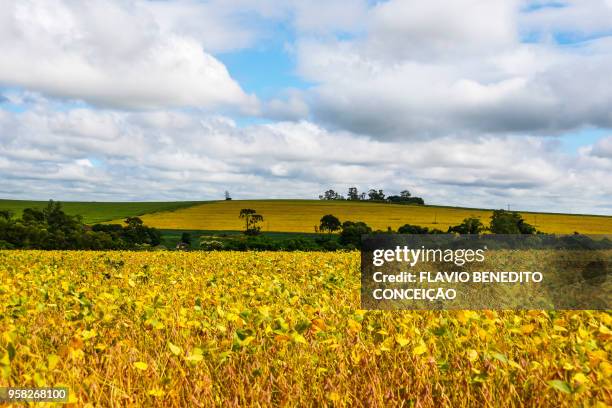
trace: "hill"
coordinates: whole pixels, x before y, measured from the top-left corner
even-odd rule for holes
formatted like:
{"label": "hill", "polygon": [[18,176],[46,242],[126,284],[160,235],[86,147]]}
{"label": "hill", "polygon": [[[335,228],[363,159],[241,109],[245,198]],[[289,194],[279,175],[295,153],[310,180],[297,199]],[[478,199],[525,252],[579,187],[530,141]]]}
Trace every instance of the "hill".
{"label": "hill", "polygon": [[[388,226],[394,229],[407,223],[445,230],[451,225],[459,224],[466,217],[479,217],[487,226],[492,210],[451,207],[404,205],[349,201],[293,200],[234,200],[203,203],[189,206],[170,212],[163,211],[142,216],[145,224],[162,229],[211,230],[244,230],[243,220],[237,218],[241,208],[252,208],[264,216],[262,231],[291,232],[313,232],[321,217],[326,214],[333,214],[341,220],[364,221],[375,229],[386,230]],[[526,221],[544,232],[555,233],[569,233],[608,234],[612,233],[612,216],[606,216],[521,212]]]}
{"label": "hill", "polygon": [[[82,215],[85,223],[90,224],[112,220],[119,220],[118,222],[122,223],[124,218],[131,216],[139,216],[163,211],[167,214],[172,211],[192,206],[203,202],[62,202],[62,207],[67,214],[74,215]],[[35,208],[39,209],[43,208],[47,205],[47,201],[8,200],[0,199],[0,210],[11,210],[16,216],[20,216],[24,208]]]}

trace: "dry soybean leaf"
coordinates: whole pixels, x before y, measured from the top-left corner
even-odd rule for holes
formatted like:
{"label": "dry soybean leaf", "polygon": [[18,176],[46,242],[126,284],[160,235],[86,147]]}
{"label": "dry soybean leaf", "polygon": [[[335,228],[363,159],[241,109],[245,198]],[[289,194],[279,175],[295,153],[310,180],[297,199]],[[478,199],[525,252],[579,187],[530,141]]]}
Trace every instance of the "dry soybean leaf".
{"label": "dry soybean leaf", "polygon": [[133,364],[135,368],[136,368],[143,371],[148,369],[148,364],[144,362],[140,361],[138,361]]}
{"label": "dry soybean leaf", "polygon": [[395,340],[401,347],[405,347],[409,342],[409,339],[400,336],[396,336]]}
{"label": "dry soybean leaf", "polygon": [[478,353],[476,350],[472,349],[471,349],[466,352],[467,359],[472,362],[477,360],[478,358]]}
{"label": "dry soybean leaf", "polygon": [[173,355],[177,355],[181,354],[182,350],[180,347],[175,345],[169,341],[168,342],[168,346]]}
{"label": "dry soybean leaf", "polygon": [[413,349],[413,354],[419,356],[417,355],[421,355],[428,351],[427,347],[424,343],[420,342],[422,343],[420,344]]}

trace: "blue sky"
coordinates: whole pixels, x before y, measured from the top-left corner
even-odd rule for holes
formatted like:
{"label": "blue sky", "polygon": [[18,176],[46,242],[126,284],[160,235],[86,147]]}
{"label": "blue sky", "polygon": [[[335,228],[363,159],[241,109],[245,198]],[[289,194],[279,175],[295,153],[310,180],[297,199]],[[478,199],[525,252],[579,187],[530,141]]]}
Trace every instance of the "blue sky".
{"label": "blue sky", "polygon": [[496,207],[509,202],[517,208],[612,213],[612,191],[604,180],[612,174],[612,142],[612,85],[608,71],[612,61],[612,9],[604,0],[549,2],[512,0],[447,2],[336,0],[300,2],[171,0],[163,2],[111,0],[88,8],[66,0],[22,2],[10,0],[0,12],[0,50],[4,58],[0,71],[0,197],[114,200],[184,200],[218,198],[229,188],[236,198],[315,197],[325,188],[383,188],[392,193],[407,188],[438,204]]}

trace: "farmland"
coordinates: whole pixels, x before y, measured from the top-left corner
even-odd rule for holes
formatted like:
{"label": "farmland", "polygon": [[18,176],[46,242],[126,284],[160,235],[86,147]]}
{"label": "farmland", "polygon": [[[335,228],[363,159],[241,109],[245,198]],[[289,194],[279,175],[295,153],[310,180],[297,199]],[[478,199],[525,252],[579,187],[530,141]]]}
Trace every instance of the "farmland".
{"label": "farmland", "polygon": [[359,254],[355,252],[302,253],[262,252],[174,252],[0,251],[0,386],[68,385],[72,402],[90,406],[157,406],[336,405],[386,406],[404,404],[422,406],[603,406],[611,402],[612,368],[608,358],[612,349],[612,318],[608,312],[584,311],[523,311],[388,312],[359,310]]}
{"label": "farmland", "polygon": [[[389,227],[396,229],[403,224],[411,224],[440,229],[444,231],[450,226],[459,224],[467,217],[480,218],[487,225],[492,212],[488,210],[430,206],[399,205],[367,202],[306,200],[253,200],[251,201],[222,201],[196,205],[170,212],[159,212],[141,217],[147,225],[163,229],[208,230],[244,230],[243,221],[237,217],[241,208],[252,208],[264,216],[262,231],[294,232],[314,233],[314,226],[318,226],[320,218],[326,214],[333,214],[341,220],[363,221],[375,229],[385,230]],[[612,233],[612,216],[600,216],[536,213],[521,213],[526,221],[542,231],[552,233],[574,233],[607,234]]]}
{"label": "farmland", "polygon": [[[82,215],[84,223],[91,224],[116,219],[123,221],[123,218],[131,216],[138,216],[149,213],[154,213],[160,211],[170,212],[179,209],[191,206],[201,202],[62,202],[62,207],[67,214],[74,215]],[[16,216],[20,216],[22,211],[26,208],[31,208],[42,209],[47,205],[47,201],[7,200],[0,199],[0,210],[11,210]]]}

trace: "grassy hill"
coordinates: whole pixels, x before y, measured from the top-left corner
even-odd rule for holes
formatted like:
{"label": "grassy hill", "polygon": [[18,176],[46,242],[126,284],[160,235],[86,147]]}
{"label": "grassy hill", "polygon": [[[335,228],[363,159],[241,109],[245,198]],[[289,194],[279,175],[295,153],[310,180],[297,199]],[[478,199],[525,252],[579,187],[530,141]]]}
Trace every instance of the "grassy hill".
{"label": "grassy hill", "polygon": [[[66,213],[73,215],[82,215],[85,223],[90,224],[112,220],[120,220],[122,223],[124,218],[130,216],[139,216],[163,211],[167,214],[172,211],[192,206],[203,202],[62,202],[62,206]],[[16,216],[20,216],[24,208],[42,208],[47,205],[47,201],[6,200],[0,199],[0,210],[11,210]]]}
{"label": "grassy hill", "polygon": [[[364,221],[375,229],[386,230],[388,226],[394,229],[407,223],[445,230],[451,225],[459,224],[465,217],[478,217],[487,225],[491,214],[491,210],[436,206],[413,206],[367,202],[304,200],[234,200],[230,201],[180,202],[62,202],[66,213],[82,215],[86,223],[108,222],[121,223],[126,216],[140,216],[147,224],[161,229],[178,230],[236,231],[244,229],[243,221],[237,217],[241,208],[252,208],[264,216],[262,231],[313,233],[321,217],[326,214],[333,214],[341,220]],[[612,216],[584,215],[522,212],[523,217],[541,231],[555,233],[573,233],[612,234]],[[42,208],[48,203],[44,201],[0,200],[0,210],[9,209],[19,216],[24,208]]]}
{"label": "grassy hill", "polygon": [[[487,226],[491,215],[491,210],[433,206],[414,206],[378,203],[343,201],[297,200],[235,200],[211,202],[194,205],[168,212],[162,211],[142,216],[145,224],[163,229],[206,230],[244,230],[243,220],[237,218],[241,208],[252,208],[265,217],[261,226],[263,231],[293,232],[313,232],[321,217],[326,214],[333,214],[341,220],[364,221],[375,229],[386,230],[388,226],[394,229],[407,223],[445,230],[451,225],[459,224],[465,217],[479,217]],[[541,231],[553,233],[573,233],[608,234],[612,233],[612,216],[579,215],[523,212],[523,217]]]}

